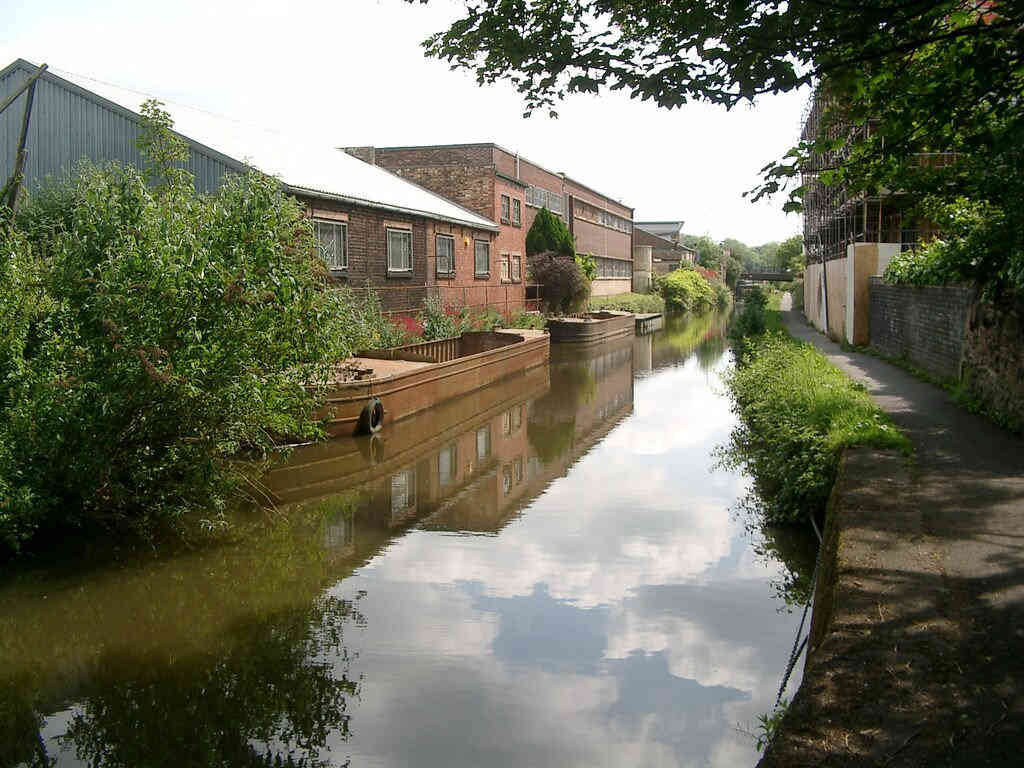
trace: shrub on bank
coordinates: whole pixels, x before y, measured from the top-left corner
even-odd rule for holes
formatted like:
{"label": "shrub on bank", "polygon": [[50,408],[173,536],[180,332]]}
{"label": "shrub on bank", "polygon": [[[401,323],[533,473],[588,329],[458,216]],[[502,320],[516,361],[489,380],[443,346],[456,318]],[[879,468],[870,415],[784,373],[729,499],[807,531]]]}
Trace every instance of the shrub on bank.
{"label": "shrub on bank", "polygon": [[709,282],[705,277],[695,270],[676,270],[659,279],[658,284],[667,308],[672,311],[700,313],[707,311],[716,305],[716,295]]}
{"label": "shrub on bank", "polygon": [[724,376],[739,420],[722,455],[727,464],[745,469],[753,477],[758,506],[767,524],[802,522],[823,510],[836,476],[841,452],[846,447],[863,446],[909,450],[909,442],[873,403],[863,387],[845,376],[810,345],[796,341],[782,331],[772,330],[736,342],[743,347],[742,362]]}
{"label": "shrub on bank", "polygon": [[590,294],[590,283],[584,275],[580,267],[574,260],[549,254],[536,257],[531,266],[532,279],[543,285],[543,300],[549,312],[571,313],[579,311],[585,307]]}
{"label": "shrub on bank", "polygon": [[317,388],[329,381],[335,363],[376,331],[366,324],[349,329],[345,320],[359,318],[348,293],[325,290],[325,274],[313,233],[300,205],[282,193],[278,181],[255,173],[228,180],[215,197],[196,197],[191,175],[181,169],[185,150],[170,131],[166,114],[149,105],[143,150],[156,167],[148,179],[132,168],[83,169],[76,177],[27,203],[15,227],[0,228],[0,271],[4,271],[0,316],[0,549],[14,550],[39,530],[64,532],[77,527],[132,529],[147,536],[160,528],[198,521],[209,528],[223,525],[227,506],[250,493],[256,466],[234,458],[245,449],[258,456],[274,445],[273,434],[316,436]]}
{"label": "shrub on bank", "polygon": [[659,294],[649,294],[626,293],[609,296],[592,296],[589,302],[590,310],[613,310],[640,313],[661,313],[665,311],[665,301]]}

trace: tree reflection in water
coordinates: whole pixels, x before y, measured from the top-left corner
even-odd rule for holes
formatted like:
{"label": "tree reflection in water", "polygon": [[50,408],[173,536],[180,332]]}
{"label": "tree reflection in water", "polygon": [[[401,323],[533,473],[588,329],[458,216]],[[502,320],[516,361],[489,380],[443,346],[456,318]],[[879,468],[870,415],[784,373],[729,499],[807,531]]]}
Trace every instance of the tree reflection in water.
{"label": "tree reflection in water", "polygon": [[[99,665],[112,671],[117,680],[98,680],[97,692],[81,702],[62,741],[93,766],[320,766],[332,763],[325,755],[329,738],[345,741],[349,735],[348,701],[359,694],[360,680],[350,678],[348,653],[342,644],[342,624],[362,620],[355,603],[327,596],[317,600],[310,611],[296,611],[238,627],[233,644],[196,658],[157,664],[145,658],[106,658]],[[126,668],[137,672],[126,676]]]}

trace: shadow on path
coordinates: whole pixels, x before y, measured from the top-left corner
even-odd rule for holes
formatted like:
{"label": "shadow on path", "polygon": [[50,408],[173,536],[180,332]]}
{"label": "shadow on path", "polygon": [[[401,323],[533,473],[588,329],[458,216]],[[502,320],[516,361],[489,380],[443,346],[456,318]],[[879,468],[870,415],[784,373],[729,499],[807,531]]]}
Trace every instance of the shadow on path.
{"label": "shadow on path", "polygon": [[874,399],[915,444],[913,459],[863,448],[846,453],[837,483],[826,537],[836,547],[835,570],[827,574],[815,604],[815,634],[802,687],[787,716],[783,732],[761,762],[765,766],[829,765],[858,766],[1000,766],[1020,764],[1024,750],[1024,442],[954,404],[946,392],[872,356],[843,350],[807,325],[796,312],[783,312],[790,334],[815,346],[847,374],[864,384]]}

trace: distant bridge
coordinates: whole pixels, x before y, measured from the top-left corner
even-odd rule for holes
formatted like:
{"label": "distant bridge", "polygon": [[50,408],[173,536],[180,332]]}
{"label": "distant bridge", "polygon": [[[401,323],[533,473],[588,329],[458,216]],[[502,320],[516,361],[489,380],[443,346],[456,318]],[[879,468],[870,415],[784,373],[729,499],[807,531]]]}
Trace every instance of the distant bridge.
{"label": "distant bridge", "polygon": [[765,281],[782,282],[788,282],[794,279],[793,274],[788,271],[761,271],[759,272],[749,271],[741,274],[739,279],[757,282]]}

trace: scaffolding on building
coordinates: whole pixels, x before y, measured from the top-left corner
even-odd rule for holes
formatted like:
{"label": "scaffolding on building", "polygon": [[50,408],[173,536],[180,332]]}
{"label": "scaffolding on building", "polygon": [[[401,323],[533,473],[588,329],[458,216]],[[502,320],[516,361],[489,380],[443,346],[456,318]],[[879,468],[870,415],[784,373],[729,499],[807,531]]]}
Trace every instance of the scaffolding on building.
{"label": "scaffolding on building", "polygon": [[[899,192],[884,190],[878,195],[853,194],[842,184],[825,184],[822,180],[822,173],[841,167],[857,144],[870,137],[879,122],[872,120],[857,124],[830,119],[826,122],[826,112],[831,105],[819,88],[811,96],[803,111],[801,126],[801,141],[812,142],[822,129],[834,148],[822,154],[815,154],[801,169],[801,182],[804,192],[803,228],[806,263],[821,263],[846,256],[848,246],[857,243],[898,243],[902,250],[913,248],[936,234],[934,226],[908,214],[906,197]],[[948,152],[915,154],[917,164],[934,168],[951,166],[958,156]]]}

